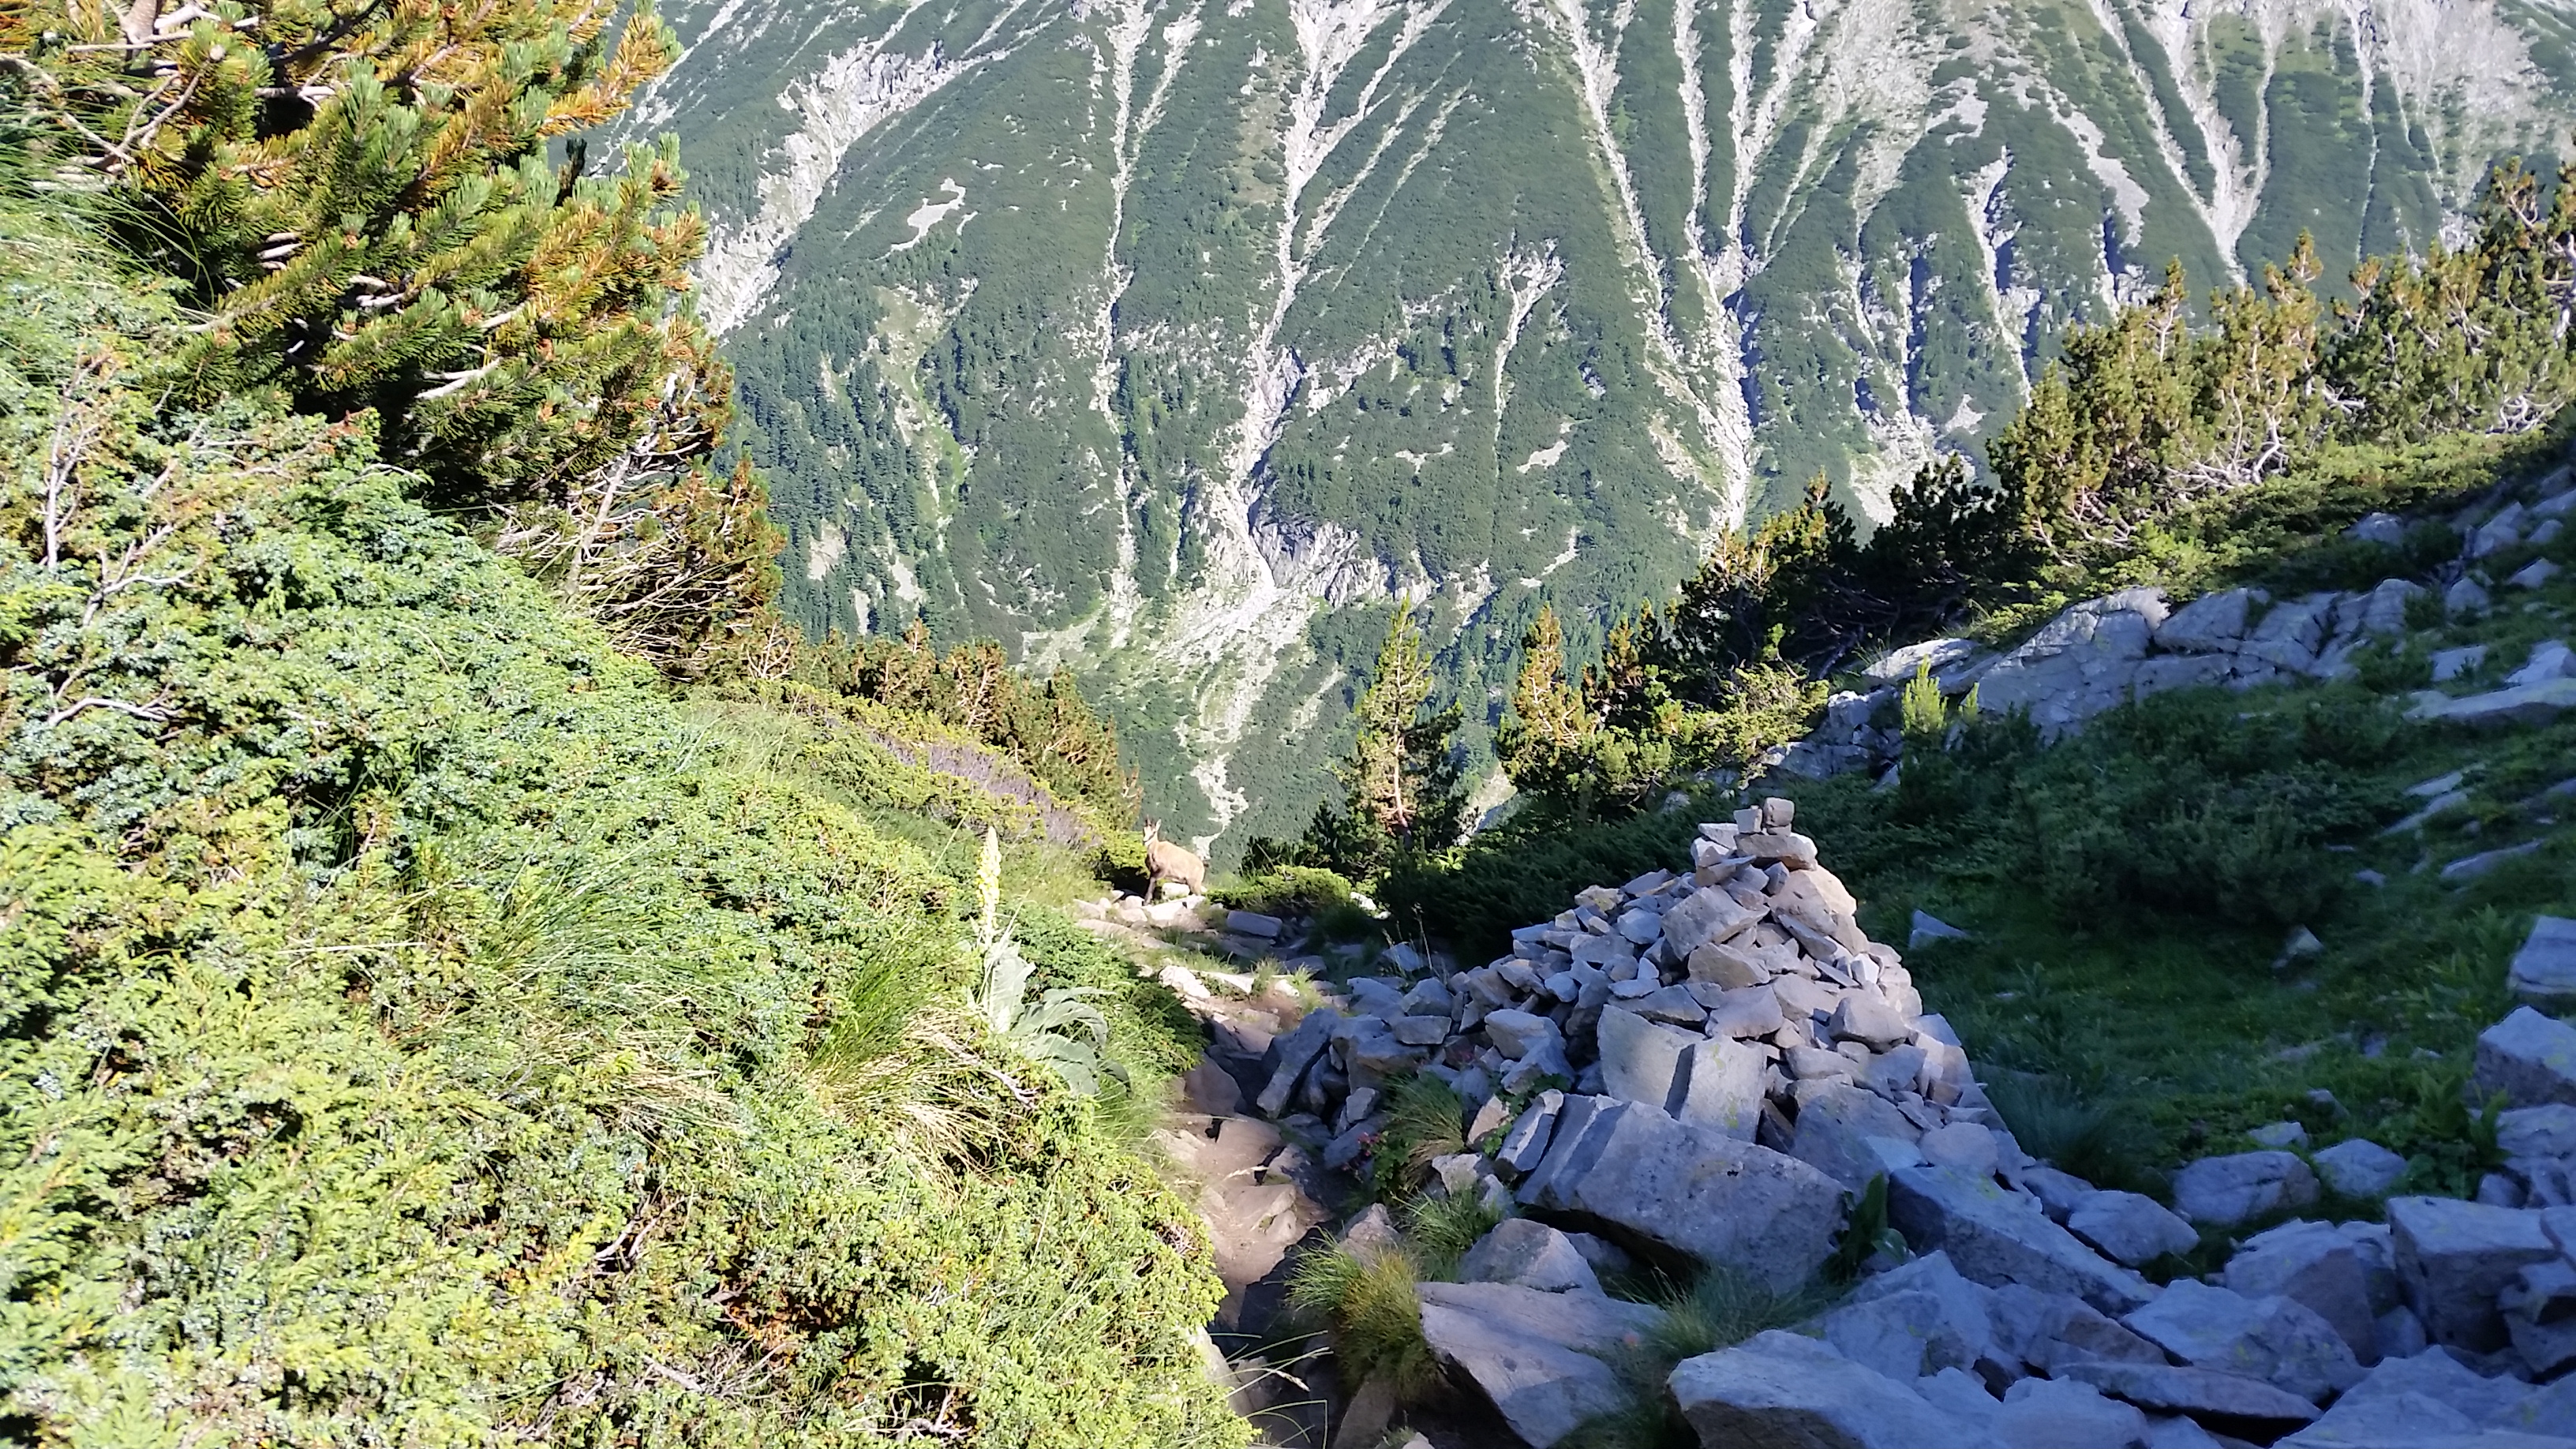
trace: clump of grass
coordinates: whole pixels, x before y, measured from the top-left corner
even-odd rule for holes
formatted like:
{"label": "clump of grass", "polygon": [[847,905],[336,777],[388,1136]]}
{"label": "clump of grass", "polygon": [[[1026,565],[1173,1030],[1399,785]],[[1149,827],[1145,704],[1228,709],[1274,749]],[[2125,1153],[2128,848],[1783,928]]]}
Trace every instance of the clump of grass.
{"label": "clump of grass", "polygon": [[1352,1382],[1374,1376],[1384,1377],[1400,1398],[1413,1398],[1428,1390],[1438,1379],[1438,1368],[1422,1331],[1420,1301],[1415,1288],[1417,1265],[1410,1253],[1400,1248],[1372,1249],[1337,1244],[1302,1255],[1290,1272],[1287,1297],[1292,1308],[1321,1317],[1332,1329],[1335,1354],[1352,1370]]}
{"label": "clump of grass", "polygon": [[1841,1293],[1820,1279],[1783,1291],[1713,1266],[1685,1286],[1668,1283],[1657,1304],[1659,1319],[1645,1331],[1639,1344],[1614,1358],[1611,1365],[1632,1396],[1628,1407],[1588,1420],[1563,1443],[1567,1449],[1696,1449],[1701,1440],[1680,1416],[1665,1388],[1672,1371],[1684,1360],[1732,1346],[1763,1332],[1804,1322],[1831,1307]]}
{"label": "clump of grass", "polygon": [[2090,1099],[2061,1078],[2023,1073],[1999,1073],[1986,1085],[1989,1097],[2024,1152],[2097,1185],[2135,1190],[2145,1181],[2143,1163],[2154,1155],[2157,1145],[2135,1114],[2116,1102]]}
{"label": "clump of grass", "polygon": [[1371,1171],[1369,1190],[1380,1200],[1400,1199],[1421,1188],[1433,1159],[1464,1151],[1464,1102],[1448,1084],[1428,1074],[1415,1073],[1392,1081],[1386,1089],[1386,1122]]}
{"label": "clump of grass", "polygon": [[1464,1194],[1424,1195],[1408,1199],[1398,1211],[1405,1236],[1425,1280],[1453,1281],[1465,1254],[1509,1214]]}

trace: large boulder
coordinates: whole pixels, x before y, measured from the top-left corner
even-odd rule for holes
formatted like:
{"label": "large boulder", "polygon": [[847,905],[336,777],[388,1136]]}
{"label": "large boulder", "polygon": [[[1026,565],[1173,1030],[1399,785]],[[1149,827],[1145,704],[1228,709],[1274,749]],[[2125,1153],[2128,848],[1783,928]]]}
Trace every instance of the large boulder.
{"label": "large boulder", "polygon": [[1903,1169],[1890,1176],[1890,1220],[1917,1250],[1943,1249],[1964,1277],[1991,1286],[2015,1282],[2047,1292],[2073,1294],[2105,1313],[2125,1313],[2153,1297],[2153,1289],[2133,1271],[2107,1261],[2046,1216],[2035,1200],[2004,1190],[1993,1181],[1954,1168],[1927,1166]]}
{"label": "large boulder", "polygon": [[2388,1359],[2342,1396],[2322,1419],[2281,1442],[2278,1449],[2576,1449],[2576,1422],[2535,1402],[2547,1396],[2513,1379],[2480,1377],[2438,1348],[2409,1357]]}
{"label": "large boulder", "polygon": [[2175,1210],[2197,1226],[2225,1228],[2278,1211],[2300,1209],[2316,1203],[2320,1190],[2314,1173],[2305,1161],[2289,1151],[2269,1150],[2200,1159],[2177,1171],[2172,1183]]}
{"label": "large boulder", "polygon": [[2231,588],[2203,596],[2175,611],[2153,632],[2154,643],[2161,648],[2186,653],[2233,652],[2243,641],[2247,632],[2249,611],[2255,603],[2268,603],[2268,595],[2259,589]]}
{"label": "large boulder", "polygon": [[2293,1220],[2250,1238],[2226,1264],[2224,1286],[2251,1299],[2278,1295],[2303,1304],[2331,1326],[2364,1366],[2378,1361],[2378,1317],[2395,1304],[2396,1288],[2384,1241],[2372,1241],[2336,1225]]}
{"label": "large boulder", "polygon": [[1523,1200],[1542,1210],[1571,1214],[1783,1291],[1804,1283],[1824,1263],[1843,1221],[1840,1185],[1806,1163],[1708,1129],[1686,1125],[1650,1105],[1615,1102],[1595,1110],[1578,1133],[1561,1128],[1545,1162],[1523,1185]]}
{"label": "large boulder", "polygon": [[1974,1443],[1980,1437],[1973,1426],[1937,1408],[1910,1387],[1851,1361],[1825,1343],[1775,1329],[1735,1347],[1687,1360],[1676,1366],[1667,1383],[1673,1398],[1703,1444],[1738,1449],[1917,1449]]}
{"label": "large boulder", "polygon": [[2316,1403],[2360,1380],[2363,1372],[2349,1346],[2321,1316],[2288,1298],[2276,1296],[2253,1298],[2191,1279],[2177,1279],[2150,1303],[2126,1315],[2122,1322],[2185,1364],[2259,1378]]}
{"label": "large boulder", "polygon": [[1551,1449],[1587,1419],[1624,1408],[1630,1399],[1621,1381],[1603,1359],[1639,1342],[1656,1320],[1655,1310],[1590,1294],[1549,1293],[1502,1283],[1418,1284],[1423,1334],[1436,1359],[1472,1381],[1516,1433],[1536,1449]]}
{"label": "large boulder", "polygon": [[2387,1213],[2396,1268],[2405,1296],[2435,1342],[2489,1353],[2505,1346],[2508,1336],[2498,1308],[2498,1295],[2524,1267],[2558,1258],[2561,1251],[2542,1226],[2542,1214],[2444,1198],[2401,1197],[2388,1200]]}
{"label": "large boulder", "polygon": [[2404,1175],[2408,1165],[2406,1158],[2370,1140],[2355,1138],[2312,1153],[2311,1164],[2329,1190],[2345,1198],[2366,1199],[2383,1196],[2395,1186]]}
{"label": "large boulder", "polygon": [[2502,1092],[2512,1106],[2527,1107],[2551,1103],[2576,1104],[2576,1028],[2524,1005],[2481,1034],[2477,1041],[2473,1082],[2480,1094]]}

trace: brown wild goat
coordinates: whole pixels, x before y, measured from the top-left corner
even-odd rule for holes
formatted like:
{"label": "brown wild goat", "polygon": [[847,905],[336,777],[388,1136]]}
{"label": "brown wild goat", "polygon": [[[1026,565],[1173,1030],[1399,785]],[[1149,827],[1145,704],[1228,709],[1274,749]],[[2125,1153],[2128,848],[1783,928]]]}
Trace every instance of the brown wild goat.
{"label": "brown wild goat", "polygon": [[1158,822],[1148,820],[1144,828],[1144,836],[1148,887],[1145,898],[1149,903],[1159,899],[1162,884],[1173,881],[1183,883],[1191,894],[1199,891],[1204,885],[1206,869],[1204,861],[1194,852],[1160,838]]}

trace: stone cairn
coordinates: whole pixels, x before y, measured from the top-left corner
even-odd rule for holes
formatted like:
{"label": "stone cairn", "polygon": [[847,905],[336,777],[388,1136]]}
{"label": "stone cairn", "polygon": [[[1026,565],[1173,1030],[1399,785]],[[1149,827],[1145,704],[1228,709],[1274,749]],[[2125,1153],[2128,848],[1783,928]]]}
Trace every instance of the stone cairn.
{"label": "stone cairn", "polygon": [[[2576,1360],[2576,1139],[2576,1029],[2526,1007],[2481,1040],[2478,1084],[2512,1097],[2505,1142],[2521,1164],[2470,1201],[2392,1198],[2383,1223],[2286,1220],[2237,1244],[2221,1271],[2158,1286],[2137,1271],[2241,1225],[2314,1206],[2325,1180],[2347,1198],[2385,1195],[2405,1165],[2383,1147],[2354,1141],[2310,1155],[2295,1123],[2257,1134],[2267,1149],[2191,1163],[2174,1180],[2176,1210],[2134,1193],[2103,1190],[2027,1157],[1994,1111],[1948,1023],[1925,1013],[1899,953],[1862,935],[1851,896],[1794,826],[1792,803],[1774,798],[1698,830],[1689,869],[1586,890],[1558,918],[1515,931],[1510,955],[1462,972],[1404,951],[1398,977],[1362,979],[1273,1039],[1249,1076],[1260,1113],[1321,1142],[1327,1168],[1358,1169],[1378,1143],[1390,1081],[1417,1070],[1449,1082],[1469,1106],[1468,1151],[1435,1160],[1433,1192],[1469,1195],[1510,1215],[1466,1256],[1460,1282],[1419,1284],[1425,1340],[1456,1381],[1480,1391],[1523,1442],[1546,1449],[1634,1396],[1610,1366],[1654,1324],[1655,1310],[1606,1296],[1599,1275],[1641,1255],[1669,1266],[1703,1265],[1777,1291],[1808,1283],[1831,1257],[1852,1205],[1877,1177],[1905,1254],[1876,1253],[1857,1289],[1820,1318],[1680,1363],[1666,1387],[1705,1445],[2002,1446],[2281,1444],[2286,1449],[2575,1448]],[[2515,974],[2575,999],[2576,924],[2544,922]],[[1343,1229],[1356,1249],[1394,1239],[1382,1208]]]}

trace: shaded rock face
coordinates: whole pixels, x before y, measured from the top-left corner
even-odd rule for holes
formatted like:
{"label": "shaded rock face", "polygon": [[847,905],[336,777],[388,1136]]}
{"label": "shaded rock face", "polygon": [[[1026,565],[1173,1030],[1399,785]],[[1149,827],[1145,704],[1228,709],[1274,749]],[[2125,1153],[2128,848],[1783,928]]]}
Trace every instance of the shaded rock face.
{"label": "shaded rock face", "polygon": [[2152,1287],[2130,1270],[2107,1261],[2046,1215],[2037,1202],[1955,1168],[1927,1166],[1901,1170],[1890,1176],[1889,1218],[1913,1246],[1942,1249],[1965,1277],[1991,1286],[2012,1283],[2076,1297],[2105,1313],[2124,1313],[2153,1297]]}
{"label": "shaded rock face", "polygon": [[1557,1294],[1505,1283],[1419,1284],[1423,1336],[1438,1361],[1472,1382],[1522,1440],[1538,1449],[1551,1449],[1589,1418],[1618,1411],[1628,1403],[1628,1392],[1604,1358],[1633,1343],[1655,1322],[1653,1310],[1588,1293]]}

